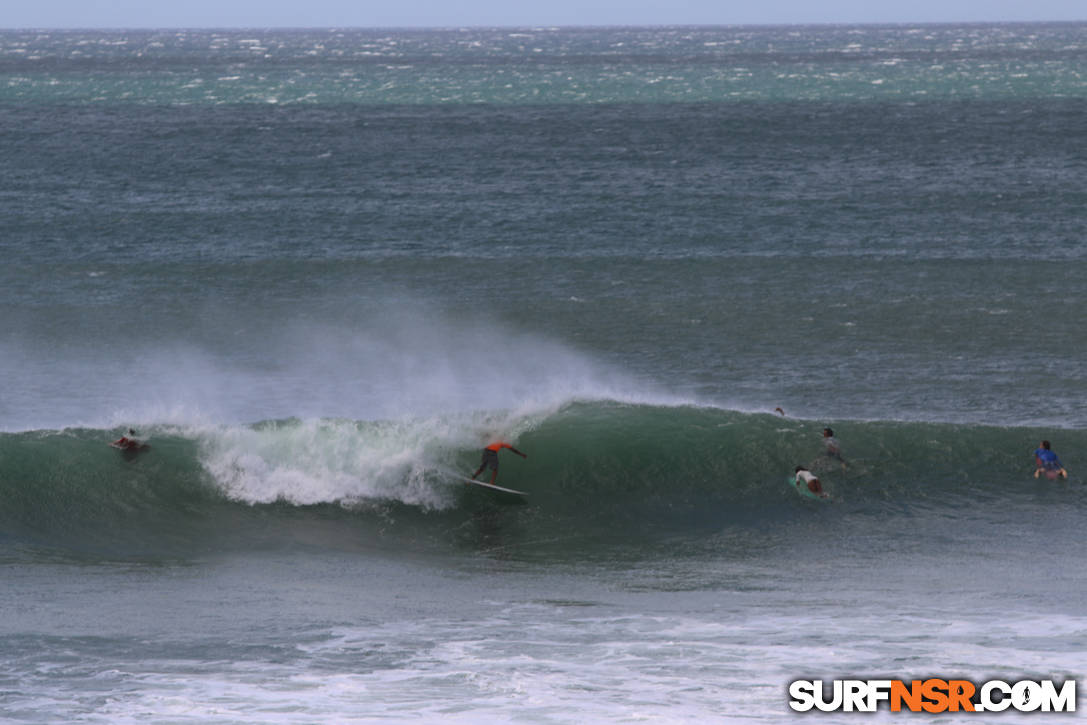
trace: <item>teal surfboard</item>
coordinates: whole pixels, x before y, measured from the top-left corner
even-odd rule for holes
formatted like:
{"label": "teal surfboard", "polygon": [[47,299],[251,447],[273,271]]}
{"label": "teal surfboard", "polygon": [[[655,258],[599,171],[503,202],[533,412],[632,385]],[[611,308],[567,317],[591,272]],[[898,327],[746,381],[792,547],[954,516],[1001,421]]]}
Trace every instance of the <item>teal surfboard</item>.
{"label": "teal surfboard", "polygon": [[832,500],[828,493],[817,494],[809,490],[806,485],[797,485],[794,477],[788,477],[785,479],[788,486],[801,496],[823,502],[828,502]]}

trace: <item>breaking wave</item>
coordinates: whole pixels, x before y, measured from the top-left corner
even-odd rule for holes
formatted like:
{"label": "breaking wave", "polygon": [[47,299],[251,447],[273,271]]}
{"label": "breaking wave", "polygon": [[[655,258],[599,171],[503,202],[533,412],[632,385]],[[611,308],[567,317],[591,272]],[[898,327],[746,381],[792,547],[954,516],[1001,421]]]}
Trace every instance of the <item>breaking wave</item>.
{"label": "breaking wave", "polygon": [[[139,454],[123,453],[105,445],[122,431],[84,428],[0,434],[2,536],[12,544],[104,550],[122,556],[174,548],[185,555],[213,549],[226,538],[239,545],[276,545],[306,529],[305,540],[320,542],[322,526],[348,533],[353,545],[380,545],[381,538],[438,540],[486,510],[540,536],[576,531],[635,537],[693,527],[709,531],[735,525],[767,525],[792,516],[896,515],[935,510],[947,515],[1047,489],[1078,490],[1075,455],[1087,442],[1082,431],[885,421],[814,421],[696,406],[636,404],[607,400],[571,402],[544,410],[480,412],[396,420],[296,419],[270,420],[248,425],[150,426],[139,431],[151,448]],[[528,493],[526,499],[465,485],[460,478],[478,468],[480,447],[496,435],[516,445],[528,459],[502,452],[499,483]],[[1049,437],[1073,474],[1069,483],[1032,480],[1032,451],[1042,437]],[[835,500],[827,508],[793,494],[783,482],[798,463],[816,470]],[[821,429],[832,424],[843,445],[846,466],[823,455]]]}

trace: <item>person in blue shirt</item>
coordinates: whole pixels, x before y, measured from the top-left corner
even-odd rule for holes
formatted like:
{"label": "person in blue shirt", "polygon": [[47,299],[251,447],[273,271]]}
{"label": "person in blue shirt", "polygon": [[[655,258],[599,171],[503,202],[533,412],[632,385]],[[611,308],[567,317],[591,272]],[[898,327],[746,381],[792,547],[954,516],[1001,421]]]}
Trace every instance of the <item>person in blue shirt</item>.
{"label": "person in blue shirt", "polygon": [[1033,476],[1037,479],[1044,470],[1048,478],[1054,478],[1058,475],[1066,479],[1068,474],[1055,452],[1051,451],[1051,443],[1047,440],[1043,440],[1039,448],[1035,450],[1034,454],[1036,459],[1036,469]]}

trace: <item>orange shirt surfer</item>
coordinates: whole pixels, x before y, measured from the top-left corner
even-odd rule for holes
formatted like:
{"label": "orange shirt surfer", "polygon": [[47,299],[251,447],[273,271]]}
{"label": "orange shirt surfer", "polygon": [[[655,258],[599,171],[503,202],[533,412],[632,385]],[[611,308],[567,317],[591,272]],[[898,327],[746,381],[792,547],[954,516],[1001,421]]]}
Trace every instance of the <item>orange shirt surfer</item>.
{"label": "orange shirt surfer", "polygon": [[490,482],[493,486],[497,478],[498,470],[498,452],[503,448],[509,449],[514,453],[522,457],[527,459],[527,455],[521,452],[508,443],[499,441],[490,444],[483,449],[481,467],[470,477],[473,480],[488,467],[493,471]]}

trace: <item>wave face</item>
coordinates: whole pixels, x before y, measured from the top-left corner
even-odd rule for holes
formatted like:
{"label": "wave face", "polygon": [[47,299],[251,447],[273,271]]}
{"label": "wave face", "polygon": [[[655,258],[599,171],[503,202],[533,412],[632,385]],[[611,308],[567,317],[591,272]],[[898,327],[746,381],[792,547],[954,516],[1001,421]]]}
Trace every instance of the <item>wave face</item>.
{"label": "wave face", "polygon": [[[691,529],[712,531],[731,526],[766,526],[798,516],[879,516],[924,511],[952,517],[1053,485],[1031,479],[1031,452],[1044,432],[1027,428],[899,422],[832,422],[843,445],[846,468],[822,454],[821,422],[701,407],[582,401],[533,412],[478,413],[387,421],[285,419],[253,424],[193,427],[153,426],[140,431],[152,447],[141,454],[122,453],[104,445],[121,431],[87,428],[0,434],[0,459],[6,473],[0,483],[2,535],[17,546],[50,547],[123,557],[167,554],[187,556],[225,546],[276,546],[291,542],[364,546],[445,540],[485,512],[540,537],[580,534],[637,539]],[[485,438],[500,434],[530,456],[525,460],[503,451],[498,483],[528,492],[527,505],[512,497],[463,484],[458,477],[475,471]],[[836,500],[825,509],[790,492],[783,481],[798,463],[818,473]],[[1065,431],[1052,436],[1055,450],[1075,451],[1085,444],[1081,431]]]}

